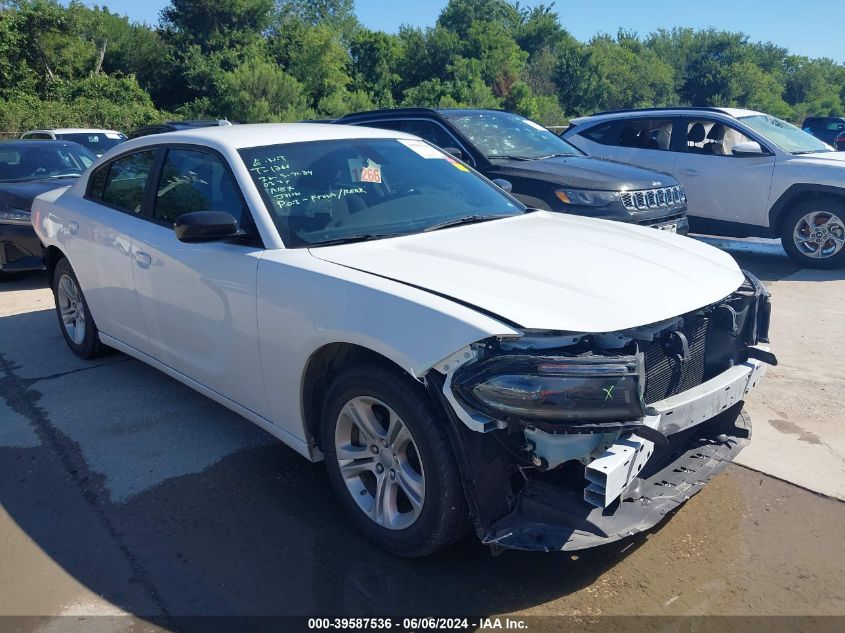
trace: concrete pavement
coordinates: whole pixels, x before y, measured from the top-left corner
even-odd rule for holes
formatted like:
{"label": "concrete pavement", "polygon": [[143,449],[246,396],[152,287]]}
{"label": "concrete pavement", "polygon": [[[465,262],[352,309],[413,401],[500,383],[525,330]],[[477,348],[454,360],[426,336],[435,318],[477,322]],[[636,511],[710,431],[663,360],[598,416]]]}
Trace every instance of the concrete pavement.
{"label": "concrete pavement", "polygon": [[[840,541],[845,506],[756,472],[731,466],[659,528],[634,539],[572,555],[529,555],[511,551],[495,559],[471,537],[429,560],[406,561],[385,554],[359,536],[334,501],[322,466],[310,464],[248,422],[158,372],[118,353],[89,363],[72,356],[61,338],[48,289],[38,275],[0,284],[0,562],[0,615],[101,615],[83,630],[140,630],[148,624],[119,614],[149,618],[189,615],[334,614],[566,614],[584,616],[608,614],[845,614],[845,553],[831,545]],[[779,251],[738,249],[740,262],[769,283],[774,299],[773,347],[781,360],[747,404],[754,417],[754,439],[740,457],[749,468],[842,499],[842,366],[837,347],[842,334],[843,273],[797,272]],[[65,630],[48,620],[38,630]]]}

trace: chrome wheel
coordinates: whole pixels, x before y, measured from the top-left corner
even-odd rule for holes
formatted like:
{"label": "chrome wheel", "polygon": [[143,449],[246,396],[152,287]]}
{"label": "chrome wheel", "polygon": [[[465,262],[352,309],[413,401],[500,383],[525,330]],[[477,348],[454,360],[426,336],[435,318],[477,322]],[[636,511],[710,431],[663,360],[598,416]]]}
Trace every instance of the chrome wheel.
{"label": "chrome wheel", "polygon": [[341,475],[352,498],[358,506],[372,521],[385,528],[396,530],[407,528],[415,522],[421,513],[425,499],[425,474],[416,444],[408,428],[391,408],[379,400],[371,397],[359,396],[348,401],[340,411],[335,429],[335,452]]}
{"label": "chrome wheel", "polygon": [[802,216],[796,224],[793,231],[793,241],[800,254],[810,258],[823,259],[831,257],[839,253],[845,245],[845,222],[834,213],[826,211],[813,211]]}
{"label": "chrome wheel", "polygon": [[57,299],[63,325],[68,336],[75,345],[82,345],[85,338],[86,328],[85,313],[81,294],[75,281],[69,274],[64,274],[60,277],[57,287]]}

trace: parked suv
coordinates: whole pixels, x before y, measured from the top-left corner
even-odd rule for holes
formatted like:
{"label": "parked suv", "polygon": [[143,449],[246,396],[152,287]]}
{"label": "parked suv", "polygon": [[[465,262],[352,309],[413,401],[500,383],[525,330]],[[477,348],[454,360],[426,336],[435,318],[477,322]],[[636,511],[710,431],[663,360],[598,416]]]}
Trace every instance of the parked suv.
{"label": "parked suv", "polygon": [[144,136],[169,132],[194,129],[206,127],[227,126],[232,125],[230,122],[224,119],[218,120],[198,120],[170,121],[162,123],[143,126],[129,133],[129,138],[132,139]]}
{"label": "parked suv", "polygon": [[100,156],[110,149],[126,140],[127,136],[121,132],[115,130],[76,128],[59,128],[57,129],[50,129],[30,130],[21,135],[21,140],[62,140],[80,144],[98,156]]}
{"label": "parked suv", "polygon": [[807,117],[802,124],[802,129],[839,150],[845,150],[845,117]]}
{"label": "parked suv", "polygon": [[[770,303],[764,286],[716,247],[661,231],[528,208],[441,150],[408,133],[308,123],[204,128],[133,140],[92,167],[70,189],[47,192],[36,200],[31,221],[44,244],[60,330],[73,353],[92,359],[106,344],[150,364],[254,422],[313,462],[325,459],[329,482],[352,520],[372,541],[397,554],[422,557],[457,540],[470,526],[490,546],[545,551],[582,549],[618,540],[656,525],[724,468],[750,439],[749,419],[741,411],[743,400],[775,358],[766,348]],[[118,458],[145,464],[146,455],[124,454]]]}
{"label": "parked suv", "polygon": [[382,110],[346,115],[335,123],[361,125],[410,133],[429,141],[461,159],[491,180],[505,180],[505,188],[528,207],[639,224],[685,234],[688,230],[685,193],[674,178],[665,174],[590,157],[533,121],[512,113],[490,110],[443,109],[439,110],[415,108]]}
{"label": "parked suv", "polygon": [[845,154],[834,151],[822,141],[786,122],[761,112],[729,108],[671,108],[615,111],[574,119],[562,137],[590,155],[628,163],[673,174],[688,191],[691,231],[738,237],[780,237],[785,250],[794,261],[805,267],[832,268],[845,263]]}

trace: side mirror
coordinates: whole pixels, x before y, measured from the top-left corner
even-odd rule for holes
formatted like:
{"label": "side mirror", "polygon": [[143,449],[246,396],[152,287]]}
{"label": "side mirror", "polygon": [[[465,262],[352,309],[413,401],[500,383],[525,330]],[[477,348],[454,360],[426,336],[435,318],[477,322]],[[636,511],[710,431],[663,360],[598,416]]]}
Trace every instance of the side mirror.
{"label": "side mirror", "polygon": [[497,178],[492,180],[493,183],[503,190],[508,193],[512,193],[512,183],[509,181],[501,178]]}
{"label": "side mirror", "polygon": [[175,234],[178,240],[188,243],[218,241],[240,236],[237,219],[229,213],[212,211],[199,211],[184,214],[178,217],[174,224]]}
{"label": "side mirror", "polygon": [[443,151],[461,160],[465,159],[464,158],[464,154],[462,150],[458,148],[454,147],[445,147],[440,149],[444,150]]}
{"label": "side mirror", "polygon": [[764,151],[758,142],[752,141],[746,141],[735,144],[732,149],[732,154],[735,156],[756,156],[763,155]]}

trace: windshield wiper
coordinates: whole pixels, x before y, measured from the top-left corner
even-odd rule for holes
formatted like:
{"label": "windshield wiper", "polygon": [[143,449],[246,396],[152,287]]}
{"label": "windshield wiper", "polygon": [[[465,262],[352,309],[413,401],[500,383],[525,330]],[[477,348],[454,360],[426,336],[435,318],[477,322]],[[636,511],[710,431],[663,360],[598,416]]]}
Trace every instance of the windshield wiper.
{"label": "windshield wiper", "polygon": [[518,156],[506,155],[490,155],[486,157],[490,160],[497,159],[507,160],[524,161],[529,161],[535,159],[532,157]]}
{"label": "windshield wiper", "polygon": [[534,159],[537,160],[543,160],[552,158],[563,157],[572,157],[578,155],[574,153],[554,153],[549,155],[539,156]]}
{"label": "windshield wiper", "polygon": [[477,214],[473,215],[454,218],[438,223],[429,226],[422,231],[427,232],[460,225],[482,222],[512,216],[509,214],[485,215]]}
{"label": "windshield wiper", "polygon": [[308,245],[308,248],[315,247],[352,243],[376,240],[401,235],[401,233],[389,233],[383,234],[368,233],[364,234],[357,234],[316,242]]}

